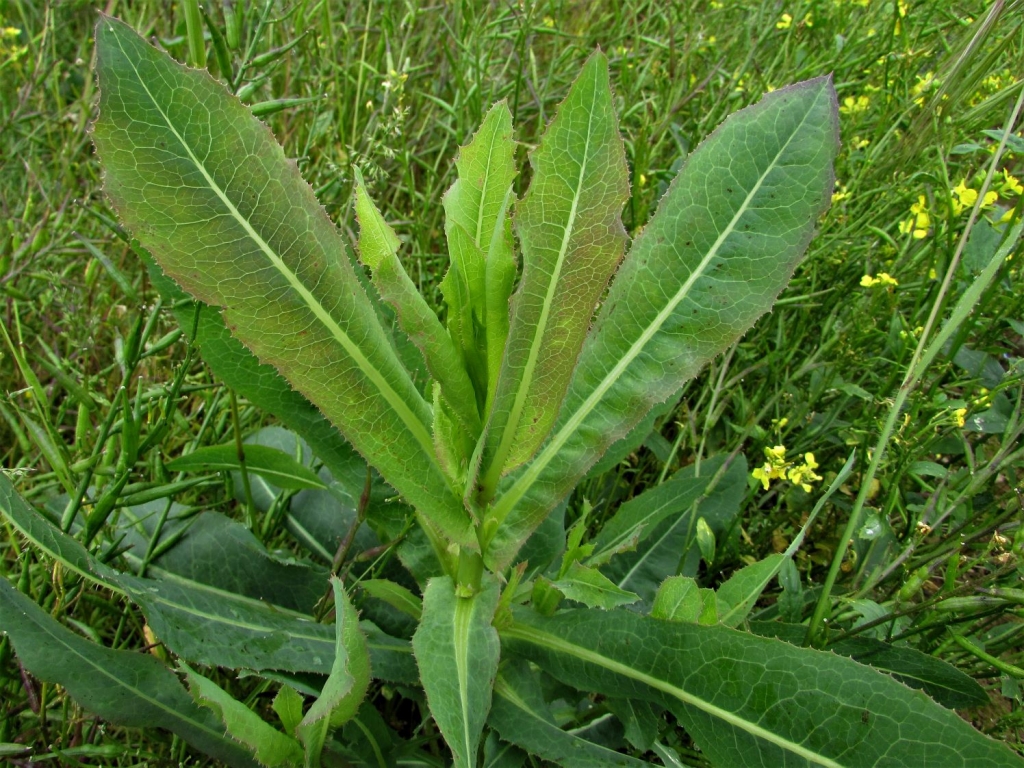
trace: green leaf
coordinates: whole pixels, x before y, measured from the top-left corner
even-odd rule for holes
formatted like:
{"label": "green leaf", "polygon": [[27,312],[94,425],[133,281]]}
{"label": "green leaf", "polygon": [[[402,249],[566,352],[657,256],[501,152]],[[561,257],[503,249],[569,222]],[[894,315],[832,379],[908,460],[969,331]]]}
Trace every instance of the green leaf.
{"label": "green leaf", "polygon": [[[195,327],[195,342],[200,349],[203,358],[217,378],[260,409],[275,416],[304,439],[337,479],[341,480],[352,473],[365,476],[365,463],[317,408],[291,386],[271,365],[261,364],[257,357],[229,332],[220,313],[214,309],[199,302],[183,304],[189,297],[175,282],[166,276],[147,253],[140,250],[151,280],[163,298],[165,304],[174,307],[174,314],[185,333],[191,335]],[[362,465],[354,473],[352,465]]]}
{"label": "green leaf", "polygon": [[101,563],[75,539],[63,533],[17,495],[6,476],[0,475],[0,512],[38,548],[85,578],[126,595],[141,607],[154,633],[176,653],[194,662],[220,666],[328,673],[334,655],[333,632],[330,627],[315,623],[310,617],[166,572],[161,580],[143,578],[121,573]]}
{"label": "green leaf", "polygon": [[645,752],[651,748],[658,735],[661,721],[659,715],[647,701],[631,699],[612,698],[608,699],[606,704],[610,710],[624,724],[626,740],[637,749]]}
{"label": "green leaf", "polygon": [[105,188],[123,221],[167,273],[199,300],[222,309],[226,325],[262,360],[271,363],[333,422],[364,456],[371,457],[386,479],[452,540],[471,548],[477,547],[469,515],[453,495],[433,454],[430,410],[400,362],[346,253],[344,241],[267,128],[207,73],[184,68],[149,45],[122,23],[104,16],[96,27],[101,114],[92,133],[105,170]]}
{"label": "green leaf", "polygon": [[581,565],[577,562],[573,562],[569,566],[565,574],[553,582],[553,586],[563,593],[566,598],[582,603],[593,608],[608,609],[637,602],[640,598],[637,594],[621,589],[595,568]]}
{"label": "green leaf", "polygon": [[294,734],[296,728],[302,719],[304,702],[302,697],[291,685],[283,684],[272,702],[272,708],[279,718],[286,733]]}
{"label": "green leaf", "polygon": [[503,671],[493,688],[496,694],[488,722],[504,739],[528,751],[565,768],[604,768],[612,766],[645,766],[651,764],[619,753],[563,730],[555,722],[543,698],[539,683],[528,669],[517,665]]}
{"label": "green leaf", "polygon": [[622,256],[626,237],[620,214],[629,194],[627,167],[612,101],[606,57],[598,51],[591,56],[530,159],[533,175],[528,193],[517,206],[516,227],[523,254],[523,275],[512,302],[512,314],[505,356],[481,448],[479,499],[489,502],[502,475],[531,458],[550,431],[567,388],[597,302]]}
{"label": "green leaf", "polygon": [[682,171],[662,199],[657,213],[637,238],[615,278],[582,351],[571,383],[550,438],[531,463],[504,481],[490,513],[502,525],[484,558],[496,570],[511,561],[519,545],[610,445],[628,433],[657,403],[665,402],[716,355],[734,342],[770,307],[803,256],[819,215],[828,206],[833,184],[832,163],[838,147],[838,119],[835,93],[829,78],[823,77],[768,93],[759,103],[733,114],[687,158]]}
{"label": "green leaf", "polygon": [[359,586],[372,596],[387,603],[396,609],[410,616],[418,621],[421,617],[422,611],[422,601],[406,588],[394,582],[384,579],[367,579],[359,582]]}
{"label": "green leaf", "polygon": [[419,674],[410,642],[387,634],[370,621],[362,620],[359,625],[367,640],[367,645],[370,656],[370,664],[374,678],[411,686],[419,685]]}
{"label": "green leaf", "polygon": [[234,698],[211,680],[197,673],[185,664],[180,665],[186,676],[190,691],[196,703],[211,710],[224,725],[228,735],[251,751],[261,765],[271,768],[282,766],[295,766],[301,764],[303,754],[301,746],[295,739],[277,730],[261,719],[259,715]]}
{"label": "green leaf", "polygon": [[882,674],[840,656],[795,646],[726,628],[667,622],[621,610],[602,612],[575,609],[547,619],[525,609],[517,611],[514,625],[501,630],[502,649],[525,657],[565,683],[606,695],[644,699],[670,708],[708,758],[718,765],[818,765],[833,768],[850,765],[950,765],[1009,766],[1021,764],[1004,745],[982,735],[951,711]]}
{"label": "green leaf", "polygon": [[721,623],[730,627],[736,627],[749,615],[764,589],[776,576],[786,556],[781,554],[771,554],[762,560],[742,568],[732,574],[717,590]]}
{"label": "green leaf", "polygon": [[211,713],[196,706],[172,672],[151,655],[105,648],[81,637],[62,626],[4,579],[0,579],[0,628],[10,639],[21,662],[30,673],[42,680],[59,684],[84,708],[111,722],[131,727],[158,727],[168,729],[193,746],[230,765],[246,768],[255,764],[244,749],[224,735],[224,728]]}
{"label": "green leaf", "polygon": [[395,308],[401,327],[421,351],[430,374],[440,386],[442,395],[467,432],[476,436],[480,429],[480,416],[477,410],[474,389],[451,338],[407,274],[398,257],[401,242],[367,194],[361,173],[356,168],[355,209],[360,228],[358,247],[363,263],[371,269],[373,281],[381,296]]}
{"label": "green leaf", "polygon": [[[740,455],[724,468],[726,456],[710,458],[700,464],[701,477],[694,477],[695,468],[691,466],[677,472],[672,481],[654,490],[649,509],[657,514],[651,517],[642,517],[644,527],[636,551],[617,553],[601,571],[621,588],[636,592],[646,601],[651,601],[666,573],[696,574],[699,560],[695,539],[698,519],[703,519],[717,535],[724,535],[731,527],[740,510],[740,504],[747,487],[747,466],[744,458]],[[658,491],[679,479],[677,503],[660,508]],[[691,501],[693,492],[702,488],[698,496]],[[642,513],[645,507],[639,506],[632,509]],[[614,536],[608,543],[616,542],[620,537]],[[672,510],[662,517],[661,511]]]}
{"label": "green leaf", "polygon": [[702,590],[694,579],[690,577],[675,575],[667,578],[659,587],[654,599],[650,614],[654,618],[669,621],[674,621],[688,623],[698,623],[705,610]]}
{"label": "green leaf", "polygon": [[[271,554],[247,527],[218,513],[204,512],[182,521],[178,516],[188,509],[172,503],[158,547],[177,541],[151,563],[146,575],[158,578],[174,576],[306,614],[311,614],[317,601],[323,596],[328,577],[327,569],[291,560],[283,560]],[[165,500],[125,509],[123,514],[136,522],[126,535],[123,544],[130,547],[123,556],[134,567],[141,565],[159,514],[168,508]]]}
{"label": "green leaf", "polygon": [[[292,457],[276,449],[260,445],[245,445],[244,450],[246,470],[262,477],[280,488],[297,490],[314,488],[325,489],[325,485],[313,471],[299,463]],[[202,447],[164,464],[169,471],[179,472],[239,471],[241,467],[237,448],[233,443],[223,445]]]}
{"label": "green leaf", "polygon": [[513,254],[509,205],[513,198],[512,183],[516,174],[511,111],[503,100],[492,107],[471,141],[460,149],[456,163],[458,178],[443,198],[451,265],[442,285],[449,308],[449,331],[461,350],[470,371],[476,374],[478,397],[482,394],[487,411],[493,399],[509,329],[509,300],[516,274],[516,262]]}
{"label": "green leaf", "polygon": [[589,561],[601,565],[631,542],[638,544],[653,534],[662,521],[689,513],[692,506],[709,492],[709,485],[724,464],[727,457],[721,455],[702,462],[698,476],[695,464],[682,468],[664,483],[649,489],[621,505],[615,513],[603,526],[594,540],[595,550]]}
{"label": "green leaf", "polygon": [[[955,667],[935,657],[905,646],[896,646],[870,637],[851,637],[828,645],[826,650],[851,658],[860,663],[888,673],[907,686],[922,690],[945,707],[955,709],[980,706],[989,702],[988,694],[975,680]],[[803,645],[807,634],[807,626],[763,621],[752,621],[749,625],[752,632],[761,636],[774,637],[797,646]]]}
{"label": "green leaf", "polygon": [[496,577],[486,574],[479,592],[470,597],[457,597],[452,579],[448,576],[431,579],[424,593],[422,620],[413,638],[413,646],[430,710],[453,754],[456,768],[476,768],[477,749],[491,703],[491,695],[500,655],[498,635],[491,624],[500,597]]}
{"label": "green leaf", "polygon": [[305,748],[305,761],[307,766],[319,766],[324,742],[331,729],[341,726],[354,716],[363,702],[370,680],[369,658],[366,640],[359,628],[358,617],[338,577],[332,577],[331,582],[334,592],[336,616],[335,632],[336,638],[332,668],[319,697],[310,707],[297,727],[297,732]]}

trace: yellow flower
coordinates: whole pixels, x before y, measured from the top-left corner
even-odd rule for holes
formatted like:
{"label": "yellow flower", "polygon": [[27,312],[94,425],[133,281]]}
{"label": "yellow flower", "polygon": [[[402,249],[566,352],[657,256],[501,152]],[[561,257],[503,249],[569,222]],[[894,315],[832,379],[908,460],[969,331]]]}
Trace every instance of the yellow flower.
{"label": "yellow flower", "polygon": [[545,16],[543,19],[543,23],[545,27],[549,28],[553,28],[555,26],[555,22],[553,18],[549,16]]}
{"label": "yellow flower", "polygon": [[831,202],[833,205],[848,198],[849,194],[845,185],[839,185],[837,181],[838,190],[831,195]]}
{"label": "yellow flower", "polygon": [[898,286],[898,280],[891,276],[888,272],[880,272],[877,277],[865,274],[861,279],[860,284],[862,287],[889,286]]}
{"label": "yellow flower", "polygon": [[775,25],[777,29],[782,29],[782,30],[790,28],[792,25],[793,17],[787,13],[783,13],[780,18]]}
{"label": "yellow flower", "polygon": [[978,192],[966,186],[966,179],[960,181],[958,185],[951,190],[954,196],[953,207],[955,215],[959,215],[965,210],[973,206],[977,200],[978,196]]}
{"label": "yellow flower", "polygon": [[953,417],[958,427],[963,427],[965,423],[965,416],[967,412],[967,408],[959,408],[954,411]]}
{"label": "yellow flower", "polygon": [[814,472],[818,466],[813,453],[805,453],[801,465],[785,459],[786,449],[782,444],[773,447],[764,449],[766,461],[761,467],[755,468],[752,472],[752,477],[760,482],[765,490],[769,489],[771,480],[788,480],[809,493],[812,489],[810,483],[823,479]]}
{"label": "yellow flower", "polygon": [[911,233],[915,239],[922,239],[927,236],[930,225],[930,217],[926,207],[926,199],[924,195],[920,195],[917,202],[911,206],[911,217],[899,223],[899,230],[901,234],[906,234]]}
{"label": "yellow flower", "polygon": [[864,112],[870,107],[870,98],[864,94],[855,98],[851,96],[844,98],[843,103],[839,108],[840,113],[850,115],[856,115]]}
{"label": "yellow flower", "polygon": [[1004,179],[1002,185],[1003,193],[1019,195],[1024,193],[1024,188],[1018,179],[1008,173],[1008,171],[1004,168],[1002,172]]}
{"label": "yellow flower", "polygon": [[990,191],[985,194],[982,205],[983,208],[991,207],[994,203],[998,201],[999,197],[998,193],[995,191]]}

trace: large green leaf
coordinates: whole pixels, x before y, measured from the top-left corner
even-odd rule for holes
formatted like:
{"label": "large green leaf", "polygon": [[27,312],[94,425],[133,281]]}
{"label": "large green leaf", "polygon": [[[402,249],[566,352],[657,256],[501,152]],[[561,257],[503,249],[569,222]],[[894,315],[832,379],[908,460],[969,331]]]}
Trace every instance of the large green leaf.
{"label": "large green leaf", "polygon": [[479,495],[484,502],[491,498],[501,475],[530,458],[547,435],[554,422],[597,303],[623,253],[626,237],[620,215],[629,192],[624,152],[616,124],[606,58],[599,51],[590,57],[531,158],[533,176],[528,193],[517,207],[516,226],[523,253],[523,275],[512,303],[512,315],[505,355],[480,454]]}
{"label": "large green leaf", "polygon": [[616,766],[639,768],[650,764],[599,745],[560,728],[554,720],[542,695],[540,685],[528,668],[521,663],[504,668],[494,687],[495,698],[488,722],[504,739],[564,768],[609,768]]}
{"label": "large green leaf", "polygon": [[62,532],[22,499],[5,476],[0,475],[0,512],[39,549],[75,572],[95,582],[126,595],[140,606],[155,634],[173,651],[186,659],[203,664],[260,670],[273,669],[329,673],[334,657],[334,630],[329,626],[316,623],[309,616],[165,571],[161,571],[162,579],[141,578],[119,572],[100,562],[75,539]]}
{"label": "large green leaf", "polygon": [[105,169],[106,190],[124,222],[167,273],[201,301],[222,308],[226,324],[262,360],[271,363],[333,422],[362,454],[452,540],[469,547],[477,546],[468,514],[451,491],[433,453],[431,411],[400,362],[346,253],[344,241],[267,128],[205,72],[185,68],[150,46],[122,22],[103,17],[96,27],[101,110],[93,135]]}
{"label": "large green leaf", "polygon": [[[962,671],[942,660],[906,646],[898,646],[868,637],[851,637],[828,645],[827,651],[851,657],[856,661],[891,674],[907,686],[921,689],[941,704],[949,708],[960,708],[982,706],[990,701],[984,688]],[[749,625],[752,632],[759,635],[777,638],[795,645],[803,645],[807,635],[807,626],[769,621],[751,621]]]}
{"label": "large green leaf", "polygon": [[833,184],[832,163],[838,147],[837,105],[830,78],[824,77],[774,91],[753,106],[735,113],[688,157],[684,167],[660,203],[657,213],[634,243],[614,281],[584,348],[551,436],[532,462],[504,480],[490,514],[502,525],[485,558],[492,567],[504,567],[530,532],[612,443],[624,436],[656,404],[668,400],[712,358],[735,341],[770,307],[804,254],[818,217],[828,204]]}
{"label": "large green leaf", "polygon": [[422,620],[413,638],[413,646],[431,713],[453,753],[456,768],[475,768],[480,737],[491,705],[491,696],[500,654],[498,635],[491,624],[497,606],[499,591],[496,577],[486,574],[479,592],[470,597],[458,597],[452,579],[448,576],[431,579],[424,593]]}
{"label": "large green leaf", "polygon": [[40,679],[62,685],[82,707],[114,723],[136,727],[158,727],[170,730],[195,747],[230,765],[248,768],[255,764],[244,749],[225,735],[223,726],[211,713],[197,707],[172,673],[151,655],[110,649],[98,645],[66,629],[4,579],[0,578],[0,628],[10,639],[19,658],[27,670]]}
{"label": "large green leaf", "polygon": [[[172,574],[178,577],[310,615],[315,605],[325,593],[328,576],[327,569],[273,556],[247,527],[216,512],[204,512],[182,521],[177,516],[187,509],[173,503],[157,548],[175,543],[150,563],[145,575],[158,578]],[[130,564],[138,569],[148,546],[157,517],[166,507],[166,500],[128,508],[123,514],[138,520],[123,539],[123,545],[130,547],[123,555]]]}
{"label": "large green leaf", "polygon": [[547,619],[525,608],[516,612],[514,625],[500,630],[503,649],[526,657],[567,684],[606,695],[644,699],[669,707],[711,761],[724,765],[847,766],[892,765],[1020,766],[1020,762],[1005,746],[981,734],[950,711],[887,676],[842,657],[720,627],[667,622],[624,611],[567,611]]}

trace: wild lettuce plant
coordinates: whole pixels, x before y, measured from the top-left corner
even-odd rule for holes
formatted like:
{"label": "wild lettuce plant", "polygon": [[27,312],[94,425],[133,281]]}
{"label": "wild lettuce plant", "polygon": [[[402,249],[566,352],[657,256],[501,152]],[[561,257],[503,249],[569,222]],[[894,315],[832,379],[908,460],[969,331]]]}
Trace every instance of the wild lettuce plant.
{"label": "wild lettuce plant", "polygon": [[[830,198],[838,136],[836,95],[827,76],[783,88],[731,116],[688,157],[648,225],[630,243],[620,217],[630,190],[604,55],[592,54],[530,157],[530,189],[517,200],[513,115],[504,103],[495,104],[456,161],[458,179],[443,198],[450,265],[441,285],[446,311],[443,323],[402,267],[402,241],[380,213],[356,172],[357,258],[268,129],[206,72],[182,67],[117,20],[103,17],[96,28],[101,99],[94,135],[109,197],[128,231],[154,260],[153,278],[220,379],[290,427],[323,463],[323,474],[251,445],[249,470],[278,488],[322,490],[333,479],[360,496],[362,457],[371,467],[355,520],[372,513],[374,497],[396,496],[376,525],[402,541],[394,577],[362,580],[362,592],[386,608],[360,618],[350,593],[326,568],[273,557],[239,524],[207,511],[154,548],[145,515],[104,559],[84,545],[95,536],[88,520],[57,525],[23,500],[0,474],[0,508],[13,526],[67,569],[138,604],[154,637],[177,656],[176,671],[152,656],[105,648],[66,629],[6,581],[0,579],[0,623],[27,669],[64,686],[82,706],[117,723],[167,728],[197,748],[231,765],[444,765],[448,758],[423,751],[424,730],[400,736],[374,705],[397,694],[425,705],[459,767],[524,765],[527,753],[564,766],[647,765],[617,749],[624,737],[636,754],[673,759],[656,734],[668,712],[712,763],[724,765],[1009,765],[1015,758],[945,707],[978,701],[980,687],[952,668],[912,650],[867,667],[870,649],[852,643],[828,653],[806,647],[800,626],[748,621],[763,588],[787,568],[794,549],[743,569],[712,591],[677,570],[700,530],[713,532],[734,516],[747,475],[741,463],[713,458],[624,505],[586,542],[586,515],[565,534],[560,506],[594,466],[630,451],[650,421],[710,359],[736,341],[772,304],[797,267]],[[544,698],[551,687],[578,692],[620,727],[620,737],[558,727]],[[255,674],[275,690],[273,724],[216,684],[211,667]],[[178,470],[234,465],[214,448],[167,465]],[[337,569],[352,543],[348,537],[336,555],[321,545],[313,551]],[[314,620],[330,583],[334,626]],[[291,529],[303,543],[317,538],[296,514]]]}

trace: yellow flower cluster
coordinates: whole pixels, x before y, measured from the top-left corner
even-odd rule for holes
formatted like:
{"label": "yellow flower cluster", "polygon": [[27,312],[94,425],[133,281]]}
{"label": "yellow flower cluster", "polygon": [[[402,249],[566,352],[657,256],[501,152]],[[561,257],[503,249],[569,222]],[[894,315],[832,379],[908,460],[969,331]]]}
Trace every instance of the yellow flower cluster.
{"label": "yellow flower cluster", "polygon": [[864,94],[857,97],[850,96],[843,99],[843,103],[839,108],[840,113],[852,116],[865,112],[870,108],[870,98]]}
{"label": "yellow flower cluster", "polygon": [[788,480],[792,483],[799,486],[806,492],[810,492],[812,488],[811,483],[823,479],[813,471],[819,467],[813,453],[805,453],[801,464],[786,459],[786,448],[782,444],[773,447],[764,449],[766,460],[762,466],[754,469],[752,473],[753,478],[760,481],[765,490],[769,489],[771,480]]}
{"label": "yellow flower cluster", "polygon": [[[954,214],[959,215],[968,209],[972,208],[978,200],[979,192],[966,186],[966,180],[961,180],[959,184],[952,189]],[[999,198],[997,191],[988,191],[982,203],[983,208],[991,207]]]}
{"label": "yellow flower cluster", "polygon": [[919,195],[918,202],[911,206],[911,217],[900,222],[899,227],[900,234],[906,234],[911,233],[915,239],[922,239],[927,236],[931,221],[930,216],[927,210],[927,203],[924,195]]}
{"label": "yellow flower cluster", "polygon": [[865,275],[861,277],[860,284],[862,287],[889,286],[898,286],[898,280],[893,277],[889,274],[885,272],[880,272],[877,276]]}
{"label": "yellow flower cluster", "polygon": [[965,424],[965,417],[967,412],[967,408],[959,408],[954,410],[953,416],[954,420],[958,427],[963,427]]}

